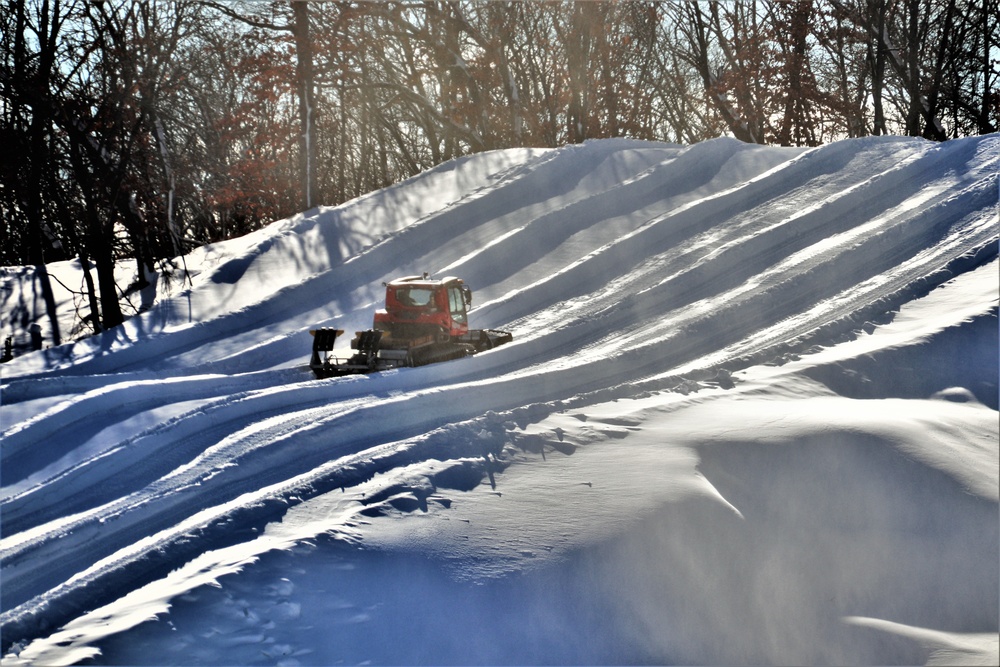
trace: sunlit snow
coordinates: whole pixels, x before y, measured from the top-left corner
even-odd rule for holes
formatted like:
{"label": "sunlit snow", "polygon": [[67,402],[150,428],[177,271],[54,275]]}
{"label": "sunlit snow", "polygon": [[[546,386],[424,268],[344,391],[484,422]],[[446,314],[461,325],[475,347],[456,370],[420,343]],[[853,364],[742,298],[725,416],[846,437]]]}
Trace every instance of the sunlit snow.
{"label": "sunlit snow", "polygon": [[[997,664],[1000,599],[998,360],[1000,136],[937,142],[895,137],[848,140],[809,150],[755,146],[724,138],[688,147],[608,139],[558,149],[497,151],[463,158],[337,208],[318,207],[244,237],[193,251],[143,296],[143,312],[112,332],[31,353],[21,346],[34,319],[52,336],[30,268],[0,269],[1,334],[19,340],[18,356],[2,366],[2,488],[0,492],[3,664],[760,664]],[[423,272],[461,276],[474,290],[473,327],[512,330],[515,342],[471,358],[365,376],[316,380],[308,369],[312,327],[368,328],[387,279]],[[56,285],[63,335],[73,327],[74,296]],[[49,267],[63,286],[82,284],[78,263]]]}

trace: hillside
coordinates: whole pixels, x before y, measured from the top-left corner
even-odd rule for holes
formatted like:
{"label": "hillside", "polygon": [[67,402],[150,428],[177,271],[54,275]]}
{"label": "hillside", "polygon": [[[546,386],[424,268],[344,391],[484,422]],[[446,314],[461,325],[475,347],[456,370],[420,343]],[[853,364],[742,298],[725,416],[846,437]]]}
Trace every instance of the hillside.
{"label": "hillside", "polygon": [[[754,146],[722,139],[686,147],[607,139],[553,150],[502,151],[466,157],[337,208],[319,208],[183,258],[192,281],[161,279],[144,312],[113,332],[18,357],[2,366],[2,627],[4,665],[74,662],[98,655],[101,664],[566,663],[996,663],[998,655],[998,263],[1000,138],[994,135],[940,143],[897,137],[845,141],[809,150]],[[316,381],[307,369],[311,327],[368,328],[387,279],[421,272],[462,277],[475,292],[472,326],[512,330],[515,342],[469,359],[366,376]],[[17,335],[40,306],[28,270],[3,272],[4,328]],[[67,285],[79,280],[69,264],[51,269]]]}

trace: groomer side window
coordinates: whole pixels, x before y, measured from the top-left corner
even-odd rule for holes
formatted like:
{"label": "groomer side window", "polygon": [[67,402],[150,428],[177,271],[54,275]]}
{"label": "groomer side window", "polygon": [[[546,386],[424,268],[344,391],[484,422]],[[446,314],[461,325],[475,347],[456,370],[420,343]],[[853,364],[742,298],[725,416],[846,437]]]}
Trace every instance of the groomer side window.
{"label": "groomer side window", "polygon": [[448,287],[449,303],[449,308],[453,321],[457,323],[467,323],[467,317],[465,303],[461,288],[457,287]]}

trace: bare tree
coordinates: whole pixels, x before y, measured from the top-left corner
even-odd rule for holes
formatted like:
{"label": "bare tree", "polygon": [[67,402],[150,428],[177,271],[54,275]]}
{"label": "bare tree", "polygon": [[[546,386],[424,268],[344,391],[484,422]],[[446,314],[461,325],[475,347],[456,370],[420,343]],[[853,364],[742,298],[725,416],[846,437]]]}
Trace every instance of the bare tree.
{"label": "bare tree", "polygon": [[313,57],[313,40],[310,25],[310,4],[308,0],[288,0],[288,6],[291,16],[283,15],[279,8],[277,17],[273,15],[272,6],[260,7],[251,4],[240,7],[211,0],[202,0],[203,4],[216,10],[228,17],[259,29],[287,33],[293,36],[296,50],[296,72],[295,81],[299,104],[299,169],[302,207],[309,209],[319,201],[316,148],[317,144],[317,124],[318,110],[316,106]]}
{"label": "bare tree", "polygon": [[[89,330],[113,326],[128,315],[128,293],[142,287],[147,272],[197,245],[245,233],[319,202],[336,203],[392,183],[455,156],[510,146],[547,146],[613,136],[692,143],[727,133],[745,142],[805,145],[868,134],[907,133],[936,139],[995,131],[1000,121],[1000,0],[688,0],[684,2],[482,2],[450,0],[220,2],[215,0],[89,2],[84,0],[9,0],[0,7],[0,139],[9,150],[0,155],[3,262],[35,264],[45,299],[54,306],[45,263],[78,256],[84,269],[81,305]],[[114,282],[114,268],[130,257],[137,263],[137,281],[121,287]]]}

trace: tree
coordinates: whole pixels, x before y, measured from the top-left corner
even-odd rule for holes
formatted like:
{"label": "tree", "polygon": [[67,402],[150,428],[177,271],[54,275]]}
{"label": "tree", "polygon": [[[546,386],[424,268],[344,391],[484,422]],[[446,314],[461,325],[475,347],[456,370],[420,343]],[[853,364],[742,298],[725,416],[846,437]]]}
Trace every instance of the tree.
{"label": "tree", "polygon": [[[808,54],[807,43],[813,16],[813,0],[796,0],[793,5],[777,5],[772,13],[776,27],[786,26],[790,43],[783,49],[784,73],[787,81],[784,107],[781,124],[777,139],[781,145],[817,145],[816,132],[811,117],[812,98],[815,90],[815,85],[808,67]],[[780,34],[780,27],[774,33]]]}
{"label": "tree", "polygon": [[[47,221],[45,191],[49,185],[53,119],[55,111],[51,92],[62,30],[70,12],[56,0],[51,4],[46,0],[33,7],[34,11],[31,16],[25,0],[14,0],[10,5],[11,15],[4,14],[4,24],[14,28],[4,40],[6,64],[3,73],[5,139],[9,140],[4,163],[4,191],[11,193],[6,196],[5,227],[9,227],[8,236],[21,238],[25,261],[34,266],[48,314],[52,343],[58,346],[61,338],[50,279],[45,264],[51,259],[61,258],[61,244]],[[28,34],[33,36],[30,41],[38,50],[30,52]],[[19,232],[12,229],[19,221],[23,226]],[[28,160],[26,169],[17,162],[22,159]],[[50,251],[58,253],[55,258]]]}
{"label": "tree", "polygon": [[298,153],[301,206],[306,209],[311,208],[320,200],[317,171],[317,120],[319,112],[315,97],[313,54],[313,40],[310,25],[310,3],[306,0],[289,0],[288,5],[291,15],[272,5],[258,9],[253,5],[243,7],[244,11],[238,11],[233,6],[208,0],[203,0],[204,4],[230,18],[244,23],[254,28],[290,34],[294,39],[296,57],[295,74],[295,87],[299,102],[299,149]]}
{"label": "tree", "polygon": [[[758,123],[746,118],[728,94],[729,84],[739,80],[740,74],[714,64],[713,38],[721,43],[718,50],[729,53],[728,60],[730,65],[736,63],[732,46],[728,45],[728,37],[723,33],[721,22],[718,17],[718,3],[710,2],[710,11],[714,13],[712,17],[705,14],[698,0],[692,0],[679,7],[678,27],[687,39],[681,57],[694,67],[701,78],[706,95],[735,137],[749,143],[763,143],[764,138]],[[745,93],[742,106],[754,106]]]}
{"label": "tree", "polygon": [[[0,156],[3,263],[34,264],[47,302],[54,307],[45,264],[78,256],[83,269],[81,319],[90,331],[113,326],[136,310],[128,301],[152,269],[169,276],[176,258],[195,246],[240,235],[319,203],[341,203],[459,155],[512,146],[549,146],[610,136],[692,143],[727,133],[746,142],[803,145],[868,134],[907,133],[936,139],[995,131],[1000,121],[1000,0],[689,0],[683,3],[558,1],[542,3],[405,0],[358,2],[151,0],[9,0],[0,7],[0,138],[7,149]],[[127,259],[136,261],[136,279],[117,285],[114,270]]]}

